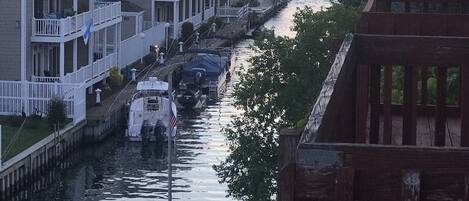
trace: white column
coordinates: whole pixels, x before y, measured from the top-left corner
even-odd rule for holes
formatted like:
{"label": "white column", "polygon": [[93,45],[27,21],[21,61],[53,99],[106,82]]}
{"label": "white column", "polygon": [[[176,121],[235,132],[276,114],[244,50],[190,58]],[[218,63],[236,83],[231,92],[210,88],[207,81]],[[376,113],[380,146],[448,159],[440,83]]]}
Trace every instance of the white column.
{"label": "white column", "polygon": [[[156,3],[155,0],[151,0],[151,21],[152,25],[150,26],[154,26],[155,22],[155,7]],[[135,32],[138,33],[138,32],[139,31]]]}
{"label": "white column", "polygon": [[[137,15],[135,17],[135,23],[136,21],[135,26],[135,34],[138,34],[140,32],[138,28],[138,27],[140,21],[140,17],[141,16]],[[153,25],[153,18],[152,20],[152,27]]]}
{"label": "white column", "polygon": [[22,81],[26,81],[26,76],[27,78],[26,71],[26,58],[27,60],[26,53],[26,48],[27,36],[26,32],[27,26],[26,18],[27,14],[27,10],[26,6],[27,2],[26,0],[21,0],[21,72],[21,79]]}
{"label": "white column", "polygon": [[174,27],[173,38],[176,39],[178,38],[179,30],[179,2],[174,1],[176,2],[173,2],[173,17]]}
{"label": "white column", "polygon": [[121,52],[121,44],[122,38],[121,40],[122,35],[121,28],[121,23],[117,23],[119,24],[116,24],[116,35],[117,33],[116,42],[116,43],[117,63],[118,61],[117,66],[122,67],[120,66],[124,67],[125,63],[124,65],[121,61],[122,57]]}
{"label": "white column", "polygon": [[192,8],[193,4],[192,6],[192,0],[188,0],[189,2],[189,17],[188,15],[189,18],[192,17]]}
{"label": "white column", "polygon": [[27,100],[28,96],[28,89],[26,81],[27,77],[26,62],[27,57],[26,54],[26,48],[27,36],[26,31],[27,21],[26,23],[27,17],[27,4],[26,6],[27,1],[25,0],[21,0],[21,53],[21,69],[20,71],[21,75],[20,75],[22,83],[21,88],[21,93],[23,104],[24,113],[29,114],[29,105]]}
{"label": "white column", "polygon": [[77,55],[77,39],[74,39],[73,42],[73,72],[77,71],[78,66]]}
{"label": "white column", "polygon": [[195,13],[197,16],[198,12],[199,4],[199,0],[195,0]]}
{"label": "white column", "polygon": [[109,60],[105,59],[107,55],[107,44],[108,46],[107,39],[108,29],[106,26],[104,29],[104,34],[103,49],[103,56],[105,64],[105,68],[108,69],[110,64],[106,62]]}
{"label": "white column", "polygon": [[73,8],[76,13],[78,13],[78,0],[73,0]]}
{"label": "white column", "polygon": [[186,0],[182,0],[183,6],[182,13],[183,11],[182,16],[182,20],[185,20],[186,18],[186,8],[187,10],[186,4]]}
{"label": "white column", "polygon": [[64,77],[64,73],[65,57],[64,59],[65,55],[65,47],[63,42],[60,43],[59,53],[60,51],[59,59],[60,63],[59,61],[59,69],[60,79],[62,82]]}

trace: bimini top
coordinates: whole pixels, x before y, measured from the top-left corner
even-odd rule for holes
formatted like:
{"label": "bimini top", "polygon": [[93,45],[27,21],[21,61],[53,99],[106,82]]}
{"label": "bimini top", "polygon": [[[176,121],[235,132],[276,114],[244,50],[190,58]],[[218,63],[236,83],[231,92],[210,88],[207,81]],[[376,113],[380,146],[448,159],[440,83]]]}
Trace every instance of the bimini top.
{"label": "bimini top", "polygon": [[138,82],[137,86],[137,90],[140,91],[167,91],[168,89],[168,83],[163,81],[159,81],[156,77],[149,77],[149,80],[147,81],[142,81]]}
{"label": "bimini top", "polygon": [[204,70],[206,75],[209,76],[217,76],[221,74],[222,72],[226,71],[228,67],[227,58],[225,57],[221,57],[214,55],[200,55],[194,59],[183,66],[183,74],[188,75],[192,75],[196,73],[202,69]]}

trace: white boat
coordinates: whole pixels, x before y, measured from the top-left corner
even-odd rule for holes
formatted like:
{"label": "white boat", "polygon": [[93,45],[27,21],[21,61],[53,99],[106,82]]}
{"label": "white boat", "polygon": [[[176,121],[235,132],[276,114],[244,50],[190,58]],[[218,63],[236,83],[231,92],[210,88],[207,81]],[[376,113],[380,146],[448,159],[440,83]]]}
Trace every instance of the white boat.
{"label": "white boat", "polygon": [[[148,81],[140,81],[137,85],[137,93],[133,95],[129,110],[128,127],[126,135],[130,141],[140,141],[147,142],[152,141],[161,142],[165,141],[170,134],[174,137],[176,133],[176,127],[173,129],[169,129],[170,121],[169,99],[168,98],[168,83],[166,82],[157,80],[156,77],[150,77]],[[171,103],[172,115],[174,115],[174,122],[177,116],[176,104],[172,101]],[[172,130],[171,134],[168,132]]]}

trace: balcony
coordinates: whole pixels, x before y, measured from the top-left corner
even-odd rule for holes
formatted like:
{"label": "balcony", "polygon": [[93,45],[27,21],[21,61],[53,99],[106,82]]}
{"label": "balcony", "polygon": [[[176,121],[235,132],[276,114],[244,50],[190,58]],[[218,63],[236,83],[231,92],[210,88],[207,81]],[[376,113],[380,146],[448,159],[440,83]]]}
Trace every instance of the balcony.
{"label": "balcony", "polygon": [[117,66],[118,62],[117,53],[112,53],[107,56],[96,61],[91,65],[87,65],[82,67],[76,71],[71,73],[67,73],[64,77],[62,81],[61,81],[60,77],[52,77],[32,76],[32,82],[38,82],[51,83],[55,82],[59,83],[60,82],[68,84],[85,84],[85,87],[88,87],[100,81],[106,77],[108,72],[112,67]]}
{"label": "balcony", "polygon": [[93,31],[96,31],[108,26],[118,23],[122,20],[121,15],[121,2],[109,2],[107,3],[103,3],[97,4],[95,9],[91,13],[90,11],[69,17],[60,19],[39,19],[33,18],[32,23],[32,42],[65,42],[76,38],[82,36],[82,27],[93,17]]}

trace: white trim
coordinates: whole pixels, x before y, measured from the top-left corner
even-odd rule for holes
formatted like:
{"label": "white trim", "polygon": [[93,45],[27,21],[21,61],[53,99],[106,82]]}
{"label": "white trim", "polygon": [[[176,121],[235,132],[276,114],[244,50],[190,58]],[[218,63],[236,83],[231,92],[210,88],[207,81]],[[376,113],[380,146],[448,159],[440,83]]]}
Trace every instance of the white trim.
{"label": "white trim", "polygon": [[122,16],[126,17],[130,17],[142,15],[144,14],[144,11],[140,11],[142,12],[124,12],[120,13],[122,14]]}

